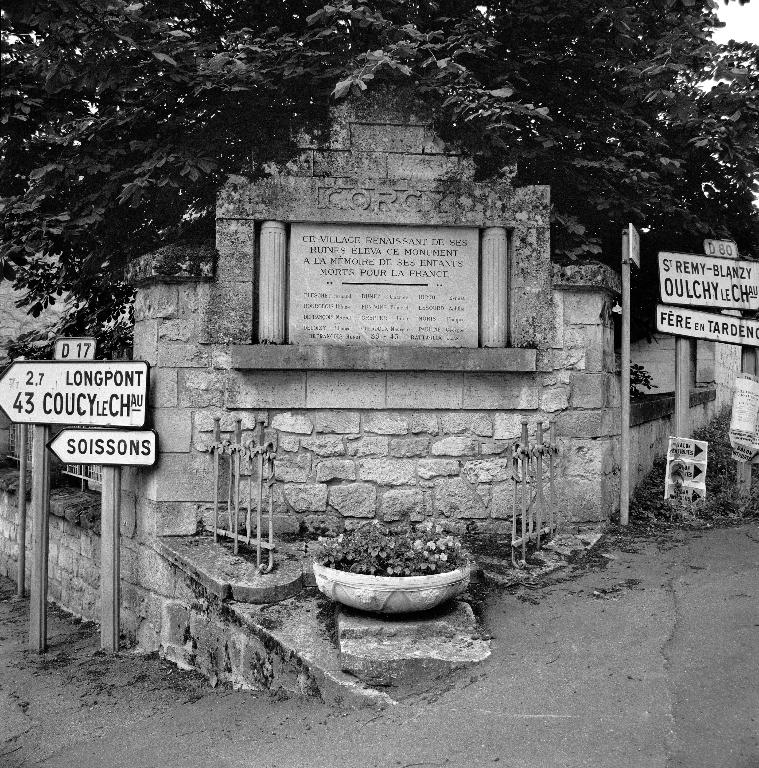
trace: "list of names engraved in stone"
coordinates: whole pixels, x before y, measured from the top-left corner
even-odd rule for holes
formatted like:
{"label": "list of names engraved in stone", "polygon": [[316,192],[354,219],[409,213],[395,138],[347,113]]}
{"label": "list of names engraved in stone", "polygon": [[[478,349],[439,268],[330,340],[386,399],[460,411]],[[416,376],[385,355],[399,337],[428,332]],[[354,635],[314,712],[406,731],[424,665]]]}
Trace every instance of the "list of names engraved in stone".
{"label": "list of names engraved in stone", "polygon": [[329,224],[292,224],[290,236],[289,341],[295,344],[378,345],[475,347],[478,343],[478,275],[479,231],[475,228],[408,227]]}

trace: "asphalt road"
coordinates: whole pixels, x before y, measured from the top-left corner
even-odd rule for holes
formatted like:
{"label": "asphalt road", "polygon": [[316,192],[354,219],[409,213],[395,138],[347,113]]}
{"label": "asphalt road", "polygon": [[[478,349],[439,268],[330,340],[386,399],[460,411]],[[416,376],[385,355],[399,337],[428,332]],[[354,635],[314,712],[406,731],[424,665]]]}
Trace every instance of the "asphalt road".
{"label": "asphalt road", "polygon": [[394,708],[339,711],[317,701],[214,689],[194,674],[181,672],[156,658],[124,653],[114,659],[96,653],[98,633],[59,614],[51,616],[51,649],[43,658],[24,651],[27,603],[13,601],[9,581],[0,587],[0,767],[40,766],[66,768],[259,768],[407,768],[429,766],[495,766],[505,768],[759,768],[759,527],[756,522],[738,527],[688,532],[675,530],[651,539],[613,539],[606,547],[609,563],[540,589],[493,594],[484,613],[487,627],[494,636],[491,659],[446,683],[405,697]]}

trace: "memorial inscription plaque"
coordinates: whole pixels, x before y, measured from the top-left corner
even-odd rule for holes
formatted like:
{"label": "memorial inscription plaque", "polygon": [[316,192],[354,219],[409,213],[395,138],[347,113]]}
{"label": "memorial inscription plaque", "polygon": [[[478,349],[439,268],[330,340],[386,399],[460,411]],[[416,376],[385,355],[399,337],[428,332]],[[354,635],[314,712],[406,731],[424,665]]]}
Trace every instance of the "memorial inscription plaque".
{"label": "memorial inscription plaque", "polygon": [[328,224],[292,224],[290,236],[289,341],[295,344],[380,345],[473,347],[478,346],[478,276],[479,230],[475,228],[422,227]]}

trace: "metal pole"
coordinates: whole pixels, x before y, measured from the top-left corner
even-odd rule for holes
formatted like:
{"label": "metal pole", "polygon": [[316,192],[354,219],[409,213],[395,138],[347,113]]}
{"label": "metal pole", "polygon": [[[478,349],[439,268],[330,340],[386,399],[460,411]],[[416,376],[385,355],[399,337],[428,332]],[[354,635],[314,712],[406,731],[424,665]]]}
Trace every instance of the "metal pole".
{"label": "metal pole", "polygon": [[48,425],[34,425],[33,430],[32,474],[33,562],[31,577],[30,604],[30,634],[29,645],[31,650],[41,654],[47,650],[47,596],[48,592],[49,508],[50,467],[49,456],[46,446],[50,429]]}
{"label": "metal pole", "polygon": [[[739,497],[746,498],[750,495],[752,483],[752,469],[753,465],[751,463],[738,461],[736,464],[736,481]],[[753,375],[759,375],[759,349],[743,346],[741,348],[741,372]]]}
{"label": "metal pole", "polygon": [[241,424],[242,420],[239,417],[235,422],[235,452],[234,456],[235,484],[234,492],[235,496],[234,503],[234,528],[233,539],[234,543],[233,548],[234,554],[237,555],[239,551],[239,521],[240,499],[240,468],[242,444],[242,437]]}
{"label": "metal pole", "polygon": [[220,417],[214,417],[214,445],[213,449],[214,461],[214,524],[213,539],[215,543],[218,542],[219,516],[219,479],[220,449]]}
{"label": "metal pole", "polygon": [[689,438],[691,434],[690,411],[690,380],[691,358],[691,340],[681,337],[676,337],[675,342],[675,436],[683,438]]}
{"label": "metal pole", "polygon": [[262,538],[261,524],[262,525],[262,490],[263,482],[263,457],[264,425],[263,421],[258,421],[256,425],[256,433],[258,457],[258,479],[257,502],[256,528],[257,532],[256,555],[256,564],[260,569],[262,548],[261,544]]}
{"label": "metal pole", "polygon": [[526,563],[526,548],[528,533],[527,517],[528,509],[527,487],[528,465],[528,421],[526,417],[522,417],[521,424],[521,459],[522,481],[521,503],[522,521],[521,531],[522,533],[522,561]]}
{"label": "metal pole", "polygon": [[621,455],[620,506],[620,526],[626,526],[629,521],[630,479],[630,368],[631,364],[630,335],[631,318],[630,301],[631,270],[630,259],[630,238],[627,230],[623,233],[622,248],[622,329],[621,352]]}
{"label": "metal pole", "polygon": [[101,557],[101,649],[114,653],[119,651],[120,627],[120,522],[121,492],[121,466],[103,466],[102,471]]}
{"label": "metal pole", "polygon": [[536,549],[541,550],[541,530],[543,522],[543,505],[544,501],[543,494],[543,423],[538,420],[536,430],[536,532]]}
{"label": "metal pole", "polygon": [[26,574],[26,543],[27,509],[26,483],[27,473],[27,449],[28,429],[26,424],[20,424],[18,430],[19,472],[19,477],[17,509],[18,513],[17,536],[18,549],[17,596],[22,598],[25,594]]}

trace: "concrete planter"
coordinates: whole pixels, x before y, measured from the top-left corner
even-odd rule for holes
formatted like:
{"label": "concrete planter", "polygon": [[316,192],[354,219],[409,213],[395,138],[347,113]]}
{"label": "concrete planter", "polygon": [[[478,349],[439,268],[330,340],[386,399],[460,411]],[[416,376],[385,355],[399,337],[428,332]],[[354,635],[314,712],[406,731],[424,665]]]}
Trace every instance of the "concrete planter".
{"label": "concrete planter", "polygon": [[318,589],[332,600],[360,610],[387,613],[402,613],[428,610],[466,590],[470,580],[470,567],[466,566],[446,573],[404,577],[364,575],[333,569],[314,563],[313,567]]}

